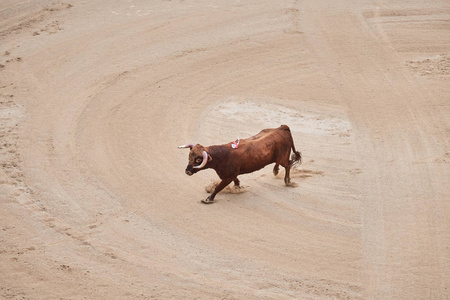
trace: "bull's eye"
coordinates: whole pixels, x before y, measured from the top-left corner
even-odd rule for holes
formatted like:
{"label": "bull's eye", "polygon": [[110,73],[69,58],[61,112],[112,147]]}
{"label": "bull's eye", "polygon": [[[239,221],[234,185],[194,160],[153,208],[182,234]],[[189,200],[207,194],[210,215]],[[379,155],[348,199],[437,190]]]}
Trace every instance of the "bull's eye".
{"label": "bull's eye", "polygon": [[196,158],[195,162],[197,163],[195,164],[200,164],[202,162],[202,158]]}

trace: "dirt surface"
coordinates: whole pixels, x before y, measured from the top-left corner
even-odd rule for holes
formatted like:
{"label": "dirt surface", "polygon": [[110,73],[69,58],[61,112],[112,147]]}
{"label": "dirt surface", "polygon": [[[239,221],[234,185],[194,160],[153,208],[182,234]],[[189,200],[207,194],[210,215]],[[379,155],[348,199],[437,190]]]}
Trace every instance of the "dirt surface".
{"label": "dirt surface", "polygon": [[[450,299],[450,2],[446,0],[413,1],[334,1],[146,0],[108,1],[2,0],[0,10],[0,299]],[[264,128],[278,127],[282,124],[290,125],[297,150],[303,153],[303,164],[291,173],[297,188],[284,187],[283,172],[274,178],[271,166],[240,178],[243,189],[237,193],[230,189],[218,194],[212,206],[199,203],[209,195],[205,190],[218,177],[211,169],[189,177],[184,174],[189,151],[176,148],[187,143],[220,144],[254,135]]]}

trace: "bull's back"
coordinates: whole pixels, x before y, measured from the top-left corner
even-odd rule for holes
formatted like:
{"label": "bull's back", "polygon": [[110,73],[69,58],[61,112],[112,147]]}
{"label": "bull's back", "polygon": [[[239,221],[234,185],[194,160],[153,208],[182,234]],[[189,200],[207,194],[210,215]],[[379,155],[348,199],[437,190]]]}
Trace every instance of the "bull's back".
{"label": "bull's back", "polygon": [[280,127],[276,128],[264,129],[262,130],[257,134],[246,139],[241,140],[241,142],[248,143],[252,142],[256,142],[265,139],[272,139],[276,140],[281,137],[285,138],[290,138],[291,135],[289,127],[286,125],[281,125]]}
{"label": "bull's back", "polygon": [[289,158],[292,140],[289,127],[285,125],[283,125],[278,128],[270,129],[264,129],[259,133],[247,139],[241,141],[240,146],[235,153],[237,158],[240,162],[240,174],[249,173],[261,169],[267,165],[276,162],[285,157]]}

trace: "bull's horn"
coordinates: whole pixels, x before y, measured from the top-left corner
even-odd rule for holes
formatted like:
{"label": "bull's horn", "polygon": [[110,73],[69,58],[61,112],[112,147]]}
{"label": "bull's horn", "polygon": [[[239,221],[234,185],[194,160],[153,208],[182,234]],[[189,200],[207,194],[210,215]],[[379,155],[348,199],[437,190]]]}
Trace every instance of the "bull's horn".
{"label": "bull's horn", "polygon": [[193,144],[190,144],[186,145],[179,146],[177,147],[181,149],[184,148],[188,148],[192,149],[194,145]]}
{"label": "bull's horn", "polygon": [[199,169],[204,167],[208,161],[208,155],[206,151],[203,151],[203,160],[201,164],[202,165],[196,166],[192,167],[198,169]]}

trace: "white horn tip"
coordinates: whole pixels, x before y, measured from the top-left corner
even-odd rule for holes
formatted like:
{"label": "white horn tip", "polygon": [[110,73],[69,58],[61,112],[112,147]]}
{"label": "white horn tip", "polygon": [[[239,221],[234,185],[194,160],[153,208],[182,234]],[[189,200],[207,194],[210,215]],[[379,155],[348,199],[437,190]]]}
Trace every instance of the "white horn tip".
{"label": "white horn tip", "polygon": [[191,150],[194,145],[193,144],[189,144],[188,145],[184,145],[178,146],[179,149],[186,148],[190,148]]}

